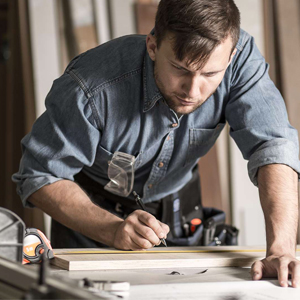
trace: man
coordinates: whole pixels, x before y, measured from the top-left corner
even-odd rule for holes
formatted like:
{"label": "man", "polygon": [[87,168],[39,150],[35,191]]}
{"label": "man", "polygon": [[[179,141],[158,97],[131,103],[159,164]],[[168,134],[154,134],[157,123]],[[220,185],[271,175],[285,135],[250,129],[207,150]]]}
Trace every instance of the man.
{"label": "man", "polygon": [[[232,0],[162,0],[159,5],[154,31],[147,36],[130,36],[119,38],[89,51],[73,59],[62,76],[56,80],[46,99],[47,110],[36,122],[31,132],[22,141],[23,155],[19,172],[12,177],[18,185],[18,192],[25,206],[37,206],[54,218],[52,231],[54,247],[98,247],[99,243],[125,250],[137,250],[149,248],[159,244],[161,238],[166,238],[169,227],[147,212],[132,209],[133,202],[132,190],[141,195],[144,203],[155,206],[156,201],[182,188],[191,179],[191,171],[201,156],[205,155],[214,143],[227,121],[231,128],[231,135],[241,150],[245,159],[249,160],[249,176],[254,184],[258,185],[262,207],[265,215],[267,236],[267,254],[264,260],[256,262],[252,267],[253,279],[278,275],[280,286],[287,286],[288,274],[292,274],[292,287],[300,286],[300,263],[295,259],[298,201],[297,181],[299,170],[297,131],[289,125],[283,100],[268,76],[268,67],[249,35],[240,29],[240,18],[238,10]],[[122,208],[132,213],[124,220],[121,213],[114,205],[121,202]],[[127,162],[128,172],[117,164],[123,159]],[[134,173],[133,189],[129,185]],[[118,190],[122,183],[124,190]]]}

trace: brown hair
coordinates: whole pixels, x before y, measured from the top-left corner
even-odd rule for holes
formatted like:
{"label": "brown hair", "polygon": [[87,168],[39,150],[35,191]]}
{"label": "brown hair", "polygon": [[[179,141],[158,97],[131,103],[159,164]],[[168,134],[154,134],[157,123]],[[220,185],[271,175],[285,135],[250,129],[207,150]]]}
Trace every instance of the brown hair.
{"label": "brown hair", "polygon": [[238,9],[233,0],[161,0],[159,4],[155,22],[155,35],[157,43],[157,47],[159,48],[163,39],[169,34],[173,44],[173,50],[177,59],[181,61],[186,58],[188,64],[197,64],[199,69],[205,64],[213,50],[228,37],[230,33],[233,44],[232,52],[233,51],[239,39],[240,27],[240,14]]}

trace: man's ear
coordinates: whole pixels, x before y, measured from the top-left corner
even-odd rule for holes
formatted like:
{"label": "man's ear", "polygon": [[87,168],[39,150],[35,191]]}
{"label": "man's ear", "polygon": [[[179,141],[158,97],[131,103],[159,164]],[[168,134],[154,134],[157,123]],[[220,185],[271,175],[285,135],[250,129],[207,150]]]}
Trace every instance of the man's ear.
{"label": "man's ear", "polygon": [[146,44],[147,50],[149,55],[153,62],[154,61],[155,61],[156,54],[157,48],[156,38],[151,34],[148,34],[146,38]]}
{"label": "man's ear", "polygon": [[230,57],[230,59],[228,65],[230,64],[233,58],[237,51],[237,49],[235,48]]}

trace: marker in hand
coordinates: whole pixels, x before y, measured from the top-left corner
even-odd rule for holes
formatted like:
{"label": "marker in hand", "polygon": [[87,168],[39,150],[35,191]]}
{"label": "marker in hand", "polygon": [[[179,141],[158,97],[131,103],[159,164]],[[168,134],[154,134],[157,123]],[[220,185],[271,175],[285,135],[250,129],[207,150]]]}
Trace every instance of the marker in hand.
{"label": "marker in hand", "polygon": [[[147,212],[147,211],[142,201],[141,200],[140,196],[134,191],[133,190],[133,194],[135,198],[136,202],[140,207],[142,210]],[[164,238],[161,238],[160,240],[163,244],[166,248],[167,246],[166,242]]]}

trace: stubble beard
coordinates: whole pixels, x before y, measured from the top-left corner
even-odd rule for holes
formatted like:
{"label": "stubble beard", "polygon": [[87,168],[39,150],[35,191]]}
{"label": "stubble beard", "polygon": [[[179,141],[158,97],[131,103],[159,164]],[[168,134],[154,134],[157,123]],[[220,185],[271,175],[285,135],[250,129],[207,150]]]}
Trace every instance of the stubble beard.
{"label": "stubble beard", "polygon": [[[214,94],[216,90],[213,91],[204,101],[200,99],[200,100],[195,101],[195,105],[191,107],[187,110],[179,109],[186,107],[183,105],[179,105],[177,104],[179,100],[176,100],[178,101],[172,99],[172,96],[167,94],[163,84],[158,75],[157,70],[155,64],[154,66],[154,76],[156,84],[165,100],[170,109],[172,109],[178,116],[191,114],[192,113],[200,107],[201,107],[203,103],[205,103],[207,99],[208,99]],[[177,96],[174,92],[174,94],[173,99]]]}

